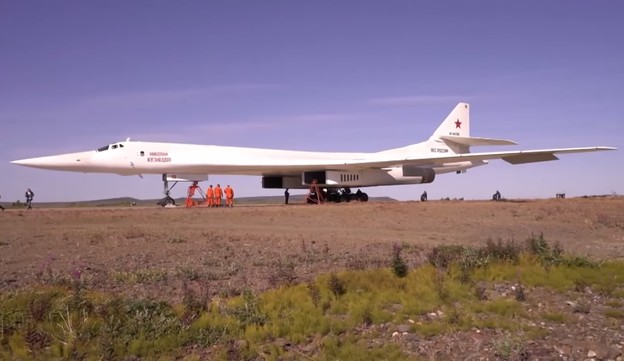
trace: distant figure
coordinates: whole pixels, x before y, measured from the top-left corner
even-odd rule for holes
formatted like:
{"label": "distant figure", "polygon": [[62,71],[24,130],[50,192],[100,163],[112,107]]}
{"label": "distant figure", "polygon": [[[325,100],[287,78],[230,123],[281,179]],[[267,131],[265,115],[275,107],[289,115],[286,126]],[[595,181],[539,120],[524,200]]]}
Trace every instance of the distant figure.
{"label": "distant figure", "polygon": [[285,200],[285,204],[287,205],[289,201],[289,190],[290,189],[286,188],[284,194]]}
{"label": "distant figure", "polygon": [[222,199],[223,194],[222,189],[219,184],[218,183],[214,189],[214,206],[217,207],[221,207]]}
{"label": "distant figure", "polygon": [[502,200],[501,199],[501,194],[497,189],[496,193],[493,194],[493,198],[492,199],[496,201]]}
{"label": "distant figure", "polygon": [[27,209],[30,210],[32,209],[32,201],[34,197],[34,192],[29,188],[28,187],[26,193],[25,191],[26,203]]}
{"label": "distant figure", "polygon": [[226,203],[226,207],[233,207],[233,203],[234,193],[233,189],[231,188],[229,184],[228,184],[225,189]]}
{"label": "distant figure", "polygon": [[213,207],[214,205],[214,190],[212,185],[210,185],[206,192],[206,205],[209,207]]}
{"label": "distant figure", "polygon": [[427,200],[427,193],[428,192],[424,191],[421,196],[420,198],[421,202],[426,202]]}
{"label": "distant figure", "polygon": [[[0,209],[3,211],[6,209],[0,204]],[[1,195],[0,197],[1,199]]]}

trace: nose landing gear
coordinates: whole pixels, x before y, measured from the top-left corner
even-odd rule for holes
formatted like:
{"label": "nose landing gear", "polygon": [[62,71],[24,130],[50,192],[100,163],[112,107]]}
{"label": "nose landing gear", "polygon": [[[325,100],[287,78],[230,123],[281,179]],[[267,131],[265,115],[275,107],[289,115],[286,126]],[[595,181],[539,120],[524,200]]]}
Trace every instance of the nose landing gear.
{"label": "nose landing gear", "polygon": [[175,201],[170,195],[170,191],[177,183],[178,182],[174,182],[174,184],[170,187],[169,188],[169,183],[167,178],[167,174],[163,174],[162,177],[163,182],[164,186],[164,191],[165,197],[160,200],[156,203],[162,207],[169,206],[175,206]]}

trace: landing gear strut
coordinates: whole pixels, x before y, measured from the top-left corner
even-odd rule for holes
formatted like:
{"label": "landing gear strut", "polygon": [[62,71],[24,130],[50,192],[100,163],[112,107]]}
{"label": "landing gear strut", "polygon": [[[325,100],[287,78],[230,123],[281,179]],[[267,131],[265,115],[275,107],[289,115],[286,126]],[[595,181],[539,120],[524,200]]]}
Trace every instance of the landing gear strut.
{"label": "landing gear strut", "polygon": [[165,197],[160,200],[157,204],[162,206],[164,206],[162,207],[175,205],[175,201],[170,195],[170,190],[178,183],[176,182],[175,181],[171,187],[169,187],[169,183],[167,178],[167,174],[163,174],[162,177],[163,182],[164,186],[164,191]]}

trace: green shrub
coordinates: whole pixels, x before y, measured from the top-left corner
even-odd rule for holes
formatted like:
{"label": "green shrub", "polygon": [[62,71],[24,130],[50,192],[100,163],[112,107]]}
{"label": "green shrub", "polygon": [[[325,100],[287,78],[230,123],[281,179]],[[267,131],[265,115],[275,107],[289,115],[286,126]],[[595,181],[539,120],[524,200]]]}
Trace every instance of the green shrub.
{"label": "green shrub", "polygon": [[393,272],[396,276],[401,278],[406,276],[408,272],[408,267],[401,255],[402,247],[398,243],[393,245],[392,268]]}

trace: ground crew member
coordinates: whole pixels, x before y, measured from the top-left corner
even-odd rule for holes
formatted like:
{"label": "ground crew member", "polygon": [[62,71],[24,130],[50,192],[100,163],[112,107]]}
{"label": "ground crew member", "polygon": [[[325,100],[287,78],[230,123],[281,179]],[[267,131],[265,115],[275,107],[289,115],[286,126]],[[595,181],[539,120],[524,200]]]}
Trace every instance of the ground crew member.
{"label": "ground crew member", "polygon": [[220,207],[222,202],[223,191],[222,190],[219,184],[218,183],[214,189],[214,202],[216,207]]}
{"label": "ground crew member", "polygon": [[233,207],[233,202],[234,192],[230,185],[228,184],[225,189],[226,203],[226,207]]}
{"label": "ground crew member", "polygon": [[289,194],[289,189],[287,188],[284,193],[285,199],[285,204],[287,205],[289,201],[289,197],[290,193]]}
{"label": "ground crew member", "polygon": [[32,201],[34,197],[34,192],[29,188],[28,187],[26,193],[25,191],[26,205],[28,210],[31,210],[32,208]]}
{"label": "ground crew member", "polygon": [[194,206],[194,202],[193,197],[197,188],[198,188],[198,182],[196,181],[192,183],[192,184],[188,189],[186,203],[186,207],[190,207]]}
{"label": "ground crew member", "polygon": [[213,207],[214,205],[214,190],[212,185],[210,185],[207,190],[206,195],[206,205],[209,207]]}

